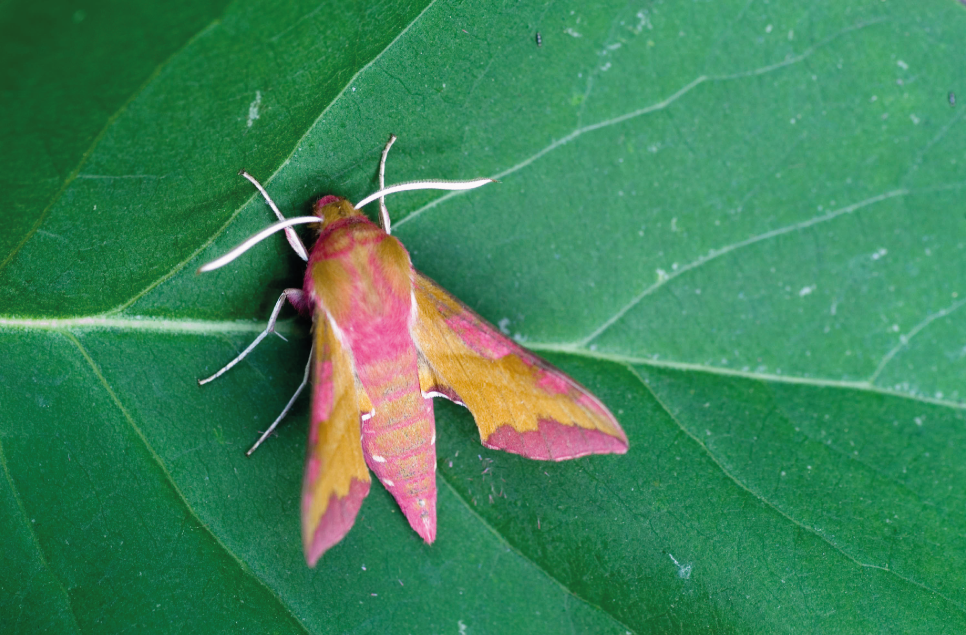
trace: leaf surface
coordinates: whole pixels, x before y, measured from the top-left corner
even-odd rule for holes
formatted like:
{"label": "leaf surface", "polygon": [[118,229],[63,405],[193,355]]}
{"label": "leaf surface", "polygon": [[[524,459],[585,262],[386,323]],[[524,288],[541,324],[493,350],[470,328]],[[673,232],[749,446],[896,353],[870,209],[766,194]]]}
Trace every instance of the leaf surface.
{"label": "leaf surface", "polygon": [[[4,632],[607,632],[956,632],[966,630],[966,428],[964,424],[964,151],[963,67],[964,6],[950,0],[679,4],[381,3],[242,2],[45,4],[8,2],[0,10],[6,91],[0,104],[1,178],[9,211],[0,236],[0,527],[0,626]],[[631,442],[629,454],[548,464],[483,449],[467,411],[438,401],[439,531],[435,545],[422,544],[385,491],[375,485],[351,533],[309,570],[300,551],[298,509],[307,405],[301,401],[278,435],[248,460],[243,452],[285,404],[304,370],[309,324],[293,318],[233,372],[204,388],[196,385],[255,338],[283,287],[299,286],[303,270],[280,236],[222,270],[199,276],[194,270],[273,221],[262,199],[235,173],[242,167],[260,179],[287,215],[305,214],[319,195],[335,193],[357,201],[375,189],[378,156],[390,131],[400,136],[389,157],[387,180],[492,176],[501,182],[464,194],[404,193],[388,200],[395,228],[417,267],[482,315],[574,375],[615,411]]]}

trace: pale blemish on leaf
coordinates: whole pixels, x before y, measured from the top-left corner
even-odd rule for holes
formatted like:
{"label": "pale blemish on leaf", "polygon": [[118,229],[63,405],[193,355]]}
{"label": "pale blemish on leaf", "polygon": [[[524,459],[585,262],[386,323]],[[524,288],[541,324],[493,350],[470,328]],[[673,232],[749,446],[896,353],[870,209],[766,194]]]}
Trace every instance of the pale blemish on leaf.
{"label": "pale blemish on leaf", "polygon": [[247,121],[247,127],[251,128],[255,120],[260,118],[259,109],[261,102],[261,95],[260,91],[256,90],[255,99],[250,103]]}

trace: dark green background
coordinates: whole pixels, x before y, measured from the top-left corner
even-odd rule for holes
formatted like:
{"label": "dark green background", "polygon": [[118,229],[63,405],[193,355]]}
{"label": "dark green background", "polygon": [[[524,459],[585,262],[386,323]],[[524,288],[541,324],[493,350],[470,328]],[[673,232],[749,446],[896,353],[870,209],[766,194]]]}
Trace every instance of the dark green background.
{"label": "dark green background", "polygon": [[[0,2],[0,185],[4,209],[0,246],[0,624],[3,633],[138,632],[368,633],[959,632],[966,630],[966,264],[966,125],[966,9],[954,0],[569,3],[179,1],[153,3]],[[493,176],[501,182],[466,194],[411,193],[389,199],[396,230],[418,266],[471,307],[579,378],[615,412],[631,441],[629,454],[549,464],[482,449],[467,411],[438,402],[439,530],[437,544],[425,546],[377,484],[348,537],[309,570],[300,551],[298,508],[307,401],[251,460],[242,453],[278,412],[299,381],[307,352],[307,323],[291,319],[238,369],[203,389],[194,382],[229,360],[260,331],[281,288],[299,283],[300,264],[279,236],[219,272],[198,276],[194,270],[273,220],[238,168],[259,176],[287,214],[302,214],[325,192],[358,199],[373,190],[379,153],[390,131],[400,136],[388,163],[388,181]]]}

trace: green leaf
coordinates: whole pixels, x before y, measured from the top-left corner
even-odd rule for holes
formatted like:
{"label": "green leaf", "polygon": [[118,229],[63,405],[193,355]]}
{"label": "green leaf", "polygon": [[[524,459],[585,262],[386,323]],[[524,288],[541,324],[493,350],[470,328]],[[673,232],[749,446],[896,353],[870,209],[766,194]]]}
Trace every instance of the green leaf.
{"label": "green leaf", "polygon": [[[0,181],[8,210],[0,237],[0,630],[6,632],[349,632],[371,633],[956,632],[966,630],[966,357],[963,174],[966,151],[962,75],[965,7],[950,0],[581,4],[223,2],[85,4],[10,1],[0,7],[2,70]],[[419,267],[461,300],[571,373],[612,408],[631,439],[629,453],[550,464],[483,449],[467,411],[438,401],[439,529],[435,545],[421,543],[386,492],[375,484],[350,535],[310,570],[301,555],[298,513],[307,401],[300,401],[279,434],[249,459],[243,452],[279,412],[303,376],[310,325],[294,317],[238,367],[209,386],[195,383],[231,359],[259,333],[281,289],[301,284],[301,263],[278,236],[223,270],[198,276],[194,270],[274,220],[239,168],[258,177],[288,216],[308,212],[317,196],[331,192],[357,200],[375,188],[378,157],[390,131],[400,136],[389,157],[387,181],[494,176],[500,183],[460,194],[408,193],[389,199],[395,230]]]}

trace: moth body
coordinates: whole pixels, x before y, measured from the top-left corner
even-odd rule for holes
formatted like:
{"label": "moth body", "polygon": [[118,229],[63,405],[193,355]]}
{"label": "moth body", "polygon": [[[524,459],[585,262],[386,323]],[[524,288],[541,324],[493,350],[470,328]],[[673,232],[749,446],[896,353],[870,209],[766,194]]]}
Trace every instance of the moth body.
{"label": "moth body", "polygon": [[[317,327],[319,319],[327,319],[351,362],[354,379],[367,399],[367,405],[360,404],[359,413],[372,415],[361,419],[362,454],[368,467],[394,496],[412,527],[429,543],[434,542],[436,530],[435,431],[432,402],[420,392],[416,349],[411,331],[415,314],[413,310],[413,270],[408,253],[400,242],[354,210],[346,200],[327,197],[317,203],[315,213],[326,220],[308,261],[304,290],[315,311]],[[312,422],[313,427],[323,425],[325,419]]]}

